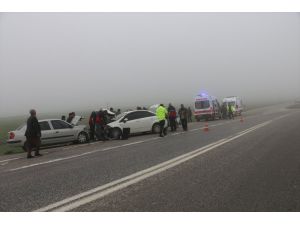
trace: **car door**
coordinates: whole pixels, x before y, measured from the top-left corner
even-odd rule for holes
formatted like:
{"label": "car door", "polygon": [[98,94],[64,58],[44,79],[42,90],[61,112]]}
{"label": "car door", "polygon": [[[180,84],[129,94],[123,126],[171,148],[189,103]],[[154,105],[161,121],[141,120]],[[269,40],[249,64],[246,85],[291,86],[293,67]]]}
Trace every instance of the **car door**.
{"label": "car door", "polygon": [[50,127],[49,121],[43,121],[39,122],[39,123],[41,130],[41,144],[44,145],[52,144],[53,140],[54,141],[52,137],[53,137],[55,131]]}
{"label": "car door", "polygon": [[147,111],[140,111],[140,116],[139,114],[140,118],[140,123],[141,127],[140,128],[140,132],[147,132],[152,130],[152,127],[156,120],[156,115],[154,113]]}
{"label": "car door", "polygon": [[75,140],[76,139],[75,134],[76,133],[74,130],[72,125],[64,121],[60,120],[51,120],[51,124],[55,132],[54,133],[53,138],[56,144],[57,143],[70,142]]}
{"label": "car door", "polygon": [[124,123],[123,127],[126,128],[130,128],[130,133],[137,133],[141,132],[141,126],[140,115],[138,111],[134,112],[132,112],[126,115],[122,120]]}

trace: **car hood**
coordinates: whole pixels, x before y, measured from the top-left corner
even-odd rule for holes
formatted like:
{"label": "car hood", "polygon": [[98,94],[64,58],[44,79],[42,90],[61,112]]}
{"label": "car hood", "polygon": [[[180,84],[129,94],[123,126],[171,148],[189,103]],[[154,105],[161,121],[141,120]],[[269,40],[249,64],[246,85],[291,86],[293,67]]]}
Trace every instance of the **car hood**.
{"label": "car hood", "polygon": [[78,125],[74,126],[74,128],[81,129],[83,130],[84,129],[88,126],[85,125]]}
{"label": "car hood", "polygon": [[71,123],[72,125],[77,126],[79,122],[83,119],[85,119],[81,116],[76,116],[72,119]]}
{"label": "car hood", "polygon": [[113,127],[119,124],[120,124],[119,120],[115,121],[112,122],[107,124],[107,126]]}

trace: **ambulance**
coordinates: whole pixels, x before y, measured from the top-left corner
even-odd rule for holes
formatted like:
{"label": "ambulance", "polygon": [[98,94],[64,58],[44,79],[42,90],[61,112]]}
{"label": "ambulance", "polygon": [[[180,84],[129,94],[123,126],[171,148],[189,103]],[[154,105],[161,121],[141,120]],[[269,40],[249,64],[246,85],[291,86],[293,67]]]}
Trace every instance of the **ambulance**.
{"label": "ambulance", "polygon": [[194,106],[194,115],[196,120],[199,121],[203,119],[207,120],[212,119],[210,120],[214,120],[217,118],[221,119],[222,115],[221,114],[221,108],[219,103],[216,97],[208,95],[204,93],[201,93],[195,97]]}
{"label": "ambulance", "polygon": [[227,97],[223,99],[223,103],[227,104],[225,105],[232,104],[235,108],[235,115],[241,115],[243,110],[243,106],[241,98],[236,96],[229,96],[231,97]]}

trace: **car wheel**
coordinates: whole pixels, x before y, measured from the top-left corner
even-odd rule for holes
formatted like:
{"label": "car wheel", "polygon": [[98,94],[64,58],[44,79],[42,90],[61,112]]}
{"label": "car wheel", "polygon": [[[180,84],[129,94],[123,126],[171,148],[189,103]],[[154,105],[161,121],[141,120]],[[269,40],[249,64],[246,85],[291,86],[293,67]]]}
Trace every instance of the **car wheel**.
{"label": "car wheel", "polygon": [[160,132],[160,127],[158,123],[155,123],[152,128],[152,133],[156,134]]}
{"label": "car wheel", "polygon": [[120,139],[120,138],[122,134],[122,132],[120,128],[113,128],[111,132],[111,135],[113,139]]}
{"label": "car wheel", "polygon": [[80,132],[77,139],[78,143],[81,144],[88,142],[88,135],[86,133],[82,132]]}

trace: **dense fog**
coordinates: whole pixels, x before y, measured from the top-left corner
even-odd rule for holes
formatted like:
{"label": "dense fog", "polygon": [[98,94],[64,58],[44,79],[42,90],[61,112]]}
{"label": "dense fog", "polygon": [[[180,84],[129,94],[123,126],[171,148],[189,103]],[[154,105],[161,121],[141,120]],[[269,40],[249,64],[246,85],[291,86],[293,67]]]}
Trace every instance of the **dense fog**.
{"label": "dense fog", "polygon": [[147,106],[157,103],[168,103],[192,105],[194,96],[203,91],[218,97],[220,102],[223,97],[235,95],[243,97],[244,104],[271,103],[282,101],[292,101],[300,98],[300,13],[294,13],[0,13],[0,117],[27,114],[31,107],[42,113],[60,111],[89,110],[109,106],[116,108],[131,108],[138,105]]}

